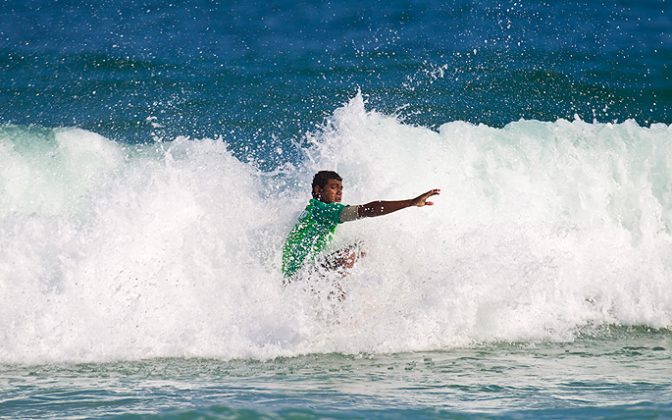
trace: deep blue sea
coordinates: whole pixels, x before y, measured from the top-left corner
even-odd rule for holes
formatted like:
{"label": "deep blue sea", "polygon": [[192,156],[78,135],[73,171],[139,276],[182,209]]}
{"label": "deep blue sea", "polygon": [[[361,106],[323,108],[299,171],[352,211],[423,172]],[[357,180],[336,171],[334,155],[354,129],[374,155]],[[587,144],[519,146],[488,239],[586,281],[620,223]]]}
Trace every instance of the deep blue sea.
{"label": "deep blue sea", "polygon": [[[0,418],[672,418],[672,8],[669,0],[639,1],[276,1],[24,1],[0,0]],[[344,203],[411,198],[431,188],[442,188],[433,205],[339,226],[333,248],[362,242],[367,254],[346,276],[317,275],[283,286],[280,264],[283,241],[309,198],[312,175],[320,169],[336,170],[344,177]],[[343,290],[344,300],[333,299],[334,290]]]}

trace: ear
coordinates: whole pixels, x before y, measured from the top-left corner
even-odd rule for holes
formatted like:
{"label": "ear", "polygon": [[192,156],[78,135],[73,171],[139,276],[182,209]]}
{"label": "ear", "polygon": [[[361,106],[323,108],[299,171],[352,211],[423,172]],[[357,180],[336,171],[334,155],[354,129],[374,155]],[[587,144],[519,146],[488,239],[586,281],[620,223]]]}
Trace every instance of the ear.
{"label": "ear", "polygon": [[322,192],[323,192],[323,188],[321,188],[321,187],[317,185],[313,187],[313,196],[318,198],[320,197]]}

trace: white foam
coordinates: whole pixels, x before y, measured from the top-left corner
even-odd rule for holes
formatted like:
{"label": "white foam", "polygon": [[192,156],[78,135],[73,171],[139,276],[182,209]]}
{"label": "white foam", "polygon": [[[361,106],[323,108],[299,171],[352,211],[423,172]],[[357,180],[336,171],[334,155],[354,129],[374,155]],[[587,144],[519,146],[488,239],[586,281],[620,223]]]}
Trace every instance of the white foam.
{"label": "white foam", "polygon": [[[672,255],[672,127],[660,124],[645,129],[631,120],[621,124],[519,121],[500,129],[460,122],[445,123],[438,131],[403,124],[392,117],[366,110],[360,94],[335,112],[323,129],[309,135],[313,144],[302,164],[264,173],[233,158],[224,141],[179,139],[159,145],[124,146],[90,132],[76,129],[41,130],[7,126],[0,131],[0,362],[87,361],[182,356],[266,358],[316,352],[383,352],[438,349],[486,341],[568,340],[582,325],[611,323],[668,328],[672,325],[672,295],[668,294]],[[435,186],[443,190],[434,207],[407,209],[389,216],[350,223],[339,228],[337,244],[363,240],[368,255],[343,282],[348,298],[340,304],[328,299],[329,281],[317,282],[313,294],[298,284],[281,287],[280,250],[285,236],[308,197],[310,177],[318,169],[334,169],[344,177],[346,203],[408,198]]]}

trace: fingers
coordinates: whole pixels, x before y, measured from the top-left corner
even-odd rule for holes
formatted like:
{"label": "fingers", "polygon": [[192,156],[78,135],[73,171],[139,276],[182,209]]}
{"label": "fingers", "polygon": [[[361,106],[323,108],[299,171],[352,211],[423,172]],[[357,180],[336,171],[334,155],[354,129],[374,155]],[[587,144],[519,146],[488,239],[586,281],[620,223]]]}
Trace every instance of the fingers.
{"label": "fingers", "polygon": [[430,205],[428,206],[434,205],[434,203],[430,201],[426,201],[429,197],[440,194],[440,189],[433,189],[420,196],[422,197],[419,204],[417,205],[419,206]]}
{"label": "fingers", "polygon": [[438,189],[434,189],[429,191],[424,194],[423,193],[423,197],[428,198],[435,195],[439,195],[440,194],[440,190]]}
{"label": "fingers", "polygon": [[431,202],[428,202],[427,199],[432,196],[441,194],[440,193],[440,189],[432,189],[414,199],[414,204],[419,207],[421,207],[427,205],[432,205],[435,203]]}
{"label": "fingers", "polygon": [[428,191],[420,196],[427,198],[435,195],[439,195],[440,194],[440,190],[438,189],[435,189]]}

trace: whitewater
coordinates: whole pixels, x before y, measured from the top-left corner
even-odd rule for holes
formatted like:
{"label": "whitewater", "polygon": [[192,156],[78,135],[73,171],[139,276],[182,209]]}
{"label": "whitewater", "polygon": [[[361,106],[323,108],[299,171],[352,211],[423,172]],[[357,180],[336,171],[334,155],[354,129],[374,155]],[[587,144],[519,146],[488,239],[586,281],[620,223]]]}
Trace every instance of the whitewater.
{"label": "whitewater", "polygon": [[[263,360],[316,353],[374,354],[452,349],[488,343],[572,342],[579,335],[607,326],[630,326],[669,330],[672,326],[672,296],[669,291],[672,268],[672,124],[639,125],[631,119],[621,123],[519,120],[497,128],[454,120],[435,128],[406,124],[401,117],[369,109],[359,93],[303,138],[300,160],[283,160],[288,151],[277,148],[273,170],[262,169],[257,161],[234,156],[225,139],[156,139],[145,144],[125,144],[79,128],[3,125],[0,129],[0,363],[95,362],[171,357]],[[378,199],[406,199],[433,187],[443,190],[432,208],[412,208],[384,217],[347,223],[338,228],[334,248],[361,240],[368,254],[341,283],[348,297],[341,303],[328,297],[334,282],[312,277],[284,288],[280,268],[282,243],[309,197],[311,175],[322,169],[338,171],[344,179],[344,203],[358,204]]]}

